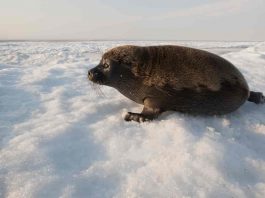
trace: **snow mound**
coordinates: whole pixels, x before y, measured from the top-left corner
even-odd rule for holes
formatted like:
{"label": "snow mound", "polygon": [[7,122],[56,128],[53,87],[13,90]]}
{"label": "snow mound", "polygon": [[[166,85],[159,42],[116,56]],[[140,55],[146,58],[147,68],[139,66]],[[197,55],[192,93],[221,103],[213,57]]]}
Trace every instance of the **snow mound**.
{"label": "snow mound", "polygon": [[95,66],[104,52],[111,47],[124,44],[146,45],[169,44],[183,45],[207,50],[219,54],[236,65],[244,75],[252,90],[265,92],[265,42],[195,42],[191,41],[181,42],[147,41],[114,41],[94,42],[0,42],[0,197],[147,197],[265,197],[265,105],[257,105],[247,102],[235,112],[226,116],[206,118],[189,116],[174,112],[165,113],[156,121],[142,124],[123,122],[122,115],[127,111],[140,111],[142,107],[127,99],[112,88],[93,86],[87,81],[87,70]]}

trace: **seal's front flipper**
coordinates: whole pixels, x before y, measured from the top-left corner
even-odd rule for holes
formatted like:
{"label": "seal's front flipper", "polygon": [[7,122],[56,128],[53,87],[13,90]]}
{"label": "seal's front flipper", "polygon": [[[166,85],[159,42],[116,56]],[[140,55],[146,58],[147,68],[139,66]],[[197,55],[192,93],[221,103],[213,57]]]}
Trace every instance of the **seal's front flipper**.
{"label": "seal's front flipper", "polygon": [[149,118],[145,115],[140,113],[135,113],[129,112],[125,115],[124,120],[126,121],[130,121],[143,122],[153,120]]}
{"label": "seal's front flipper", "polygon": [[253,102],[257,104],[261,104],[265,103],[265,96],[260,92],[256,92],[250,91],[250,95],[248,99],[248,101]]}
{"label": "seal's front flipper", "polygon": [[149,98],[146,98],[144,101],[144,107],[141,113],[136,113],[128,112],[124,118],[125,121],[132,121],[141,122],[150,121],[158,117],[163,111],[162,112],[161,108],[158,108],[155,101]]}

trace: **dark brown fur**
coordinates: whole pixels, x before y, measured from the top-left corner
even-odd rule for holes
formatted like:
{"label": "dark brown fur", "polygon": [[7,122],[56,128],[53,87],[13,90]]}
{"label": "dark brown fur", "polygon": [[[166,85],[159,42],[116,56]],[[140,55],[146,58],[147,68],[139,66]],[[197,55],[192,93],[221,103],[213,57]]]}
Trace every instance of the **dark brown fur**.
{"label": "dark brown fur", "polygon": [[136,76],[144,78],[144,84],[149,86],[156,85],[163,87],[163,86],[168,85],[172,86],[176,90],[184,88],[200,89],[200,86],[204,86],[211,90],[216,91],[220,89],[221,81],[226,80],[232,83],[238,83],[244,87],[248,88],[246,81],[242,75],[231,63],[216,55],[205,51],[191,48],[178,46],[156,46],[146,47],[130,46],[128,45],[114,48],[103,55],[103,59],[110,58],[114,59],[119,62],[127,65],[131,65],[133,74]]}
{"label": "dark brown fur", "polygon": [[[131,46],[127,45],[114,48],[104,54],[98,67],[91,70],[92,74],[95,70],[110,82],[104,84],[118,89],[122,94],[140,104],[144,104],[143,112],[140,114],[130,112],[126,115],[125,120],[143,121],[157,117],[162,111],[173,110],[194,114],[215,115],[228,113],[233,111],[240,107],[249,97],[249,88],[243,76],[236,67],[226,60],[214,54],[201,50],[186,47],[174,46],[153,46],[147,47]],[[116,71],[110,75],[100,69],[106,60],[111,61],[111,69]],[[90,80],[95,81],[91,76]]]}

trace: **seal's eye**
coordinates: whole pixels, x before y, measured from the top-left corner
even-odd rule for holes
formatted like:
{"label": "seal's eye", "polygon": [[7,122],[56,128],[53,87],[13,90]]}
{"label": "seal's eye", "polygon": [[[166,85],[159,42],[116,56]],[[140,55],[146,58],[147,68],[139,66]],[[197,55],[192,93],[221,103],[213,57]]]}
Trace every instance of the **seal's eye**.
{"label": "seal's eye", "polygon": [[104,63],[103,66],[104,69],[106,69],[110,67],[111,66],[107,63]]}

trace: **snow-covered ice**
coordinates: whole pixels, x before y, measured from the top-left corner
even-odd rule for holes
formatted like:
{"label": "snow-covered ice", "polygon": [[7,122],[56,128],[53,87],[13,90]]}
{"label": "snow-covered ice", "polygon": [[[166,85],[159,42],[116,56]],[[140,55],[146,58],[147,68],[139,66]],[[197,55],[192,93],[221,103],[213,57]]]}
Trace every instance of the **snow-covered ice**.
{"label": "snow-covered ice", "polygon": [[44,197],[180,197],[265,197],[265,106],[247,102],[235,112],[225,116],[208,118],[187,116],[179,113],[165,113],[158,120],[148,123],[124,122],[122,116],[126,111],[140,111],[142,107],[126,98],[112,88],[91,86],[87,79],[87,70],[97,64],[103,52],[112,47],[123,44],[149,45],[166,44],[178,44],[207,50],[218,54],[235,64],[245,76],[252,90],[265,92],[265,42],[206,42],[184,41],[180,42],[144,41],[93,41],[89,42],[0,42],[0,197]]}

